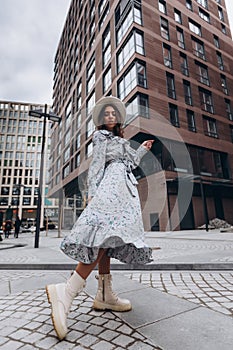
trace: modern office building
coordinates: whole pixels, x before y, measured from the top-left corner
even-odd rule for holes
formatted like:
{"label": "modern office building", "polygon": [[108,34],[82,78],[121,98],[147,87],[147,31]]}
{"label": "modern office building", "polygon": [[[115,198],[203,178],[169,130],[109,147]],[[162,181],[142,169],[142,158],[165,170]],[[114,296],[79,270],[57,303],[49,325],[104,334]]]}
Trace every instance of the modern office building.
{"label": "modern office building", "polygon": [[[4,214],[4,219],[8,208],[13,215],[14,221],[17,213],[22,220],[24,225],[31,224],[35,224],[35,221],[37,209],[38,189],[39,182],[43,127],[43,119],[34,118],[29,116],[29,110],[42,109],[45,107],[38,104],[34,104],[9,101],[0,101],[0,209]],[[41,215],[42,219],[41,226],[43,225],[43,216],[56,217],[58,211],[53,200],[47,198],[48,186],[47,187],[48,179],[49,157],[51,122],[46,120],[45,149],[45,159],[44,174]]]}
{"label": "modern office building", "polygon": [[112,95],[120,98],[126,103],[128,112],[125,130],[125,137],[131,140],[133,148],[139,142],[149,138],[156,139],[151,153],[145,156],[135,175],[139,181],[139,191],[142,203],[144,224],[147,230],[186,229],[197,227],[216,217],[233,223],[233,183],[232,179],[233,165],[233,44],[224,0],[103,0],[82,1],[72,0],[55,58],[54,79],[54,111],[62,117],[61,125],[53,127],[52,138],[50,195],[67,198],[76,216],[81,209],[86,196],[86,176],[92,150],[91,136],[94,129],[91,117],[91,112],[95,102],[105,95]]}

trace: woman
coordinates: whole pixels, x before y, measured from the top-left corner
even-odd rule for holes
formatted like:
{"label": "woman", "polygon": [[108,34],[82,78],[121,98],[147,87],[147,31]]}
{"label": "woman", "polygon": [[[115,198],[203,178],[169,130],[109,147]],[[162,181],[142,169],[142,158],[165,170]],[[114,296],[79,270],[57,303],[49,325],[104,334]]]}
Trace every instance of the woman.
{"label": "woman", "polygon": [[61,249],[65,254],[79,262],[74,272],[66,284],[48,285],[46,288],[48,299],[52,306],[52,316],[54,327],[59,339],[63,339],[67,333],[66,319],[72,302],[85,285],[85,281],[97,264],[99,269],[98,284],[98,290],[92,306],[98,310],[110,309],[116,311],[127,311],[131,309],[131,304],[129,300],[119,298],[111,289],[110,258],[112,257],[126,263],[139,263],[144,264],[151,261],[151,249],[144,245],[144,232],[139,198],[136,186],[137,182],[132,172],[139,164],[142,157],[152,146],[153,140],[145,141],[136,151],[131,148],[129,142],[123,138],[122,126],[127,112],[124,105],[118,98],[110,96],[99,100],[93,110],[92,116],[97,129],[93,135],[93,157],[88,174],[88,205],[77,220],[69,236],[65,237],[61,244]]}

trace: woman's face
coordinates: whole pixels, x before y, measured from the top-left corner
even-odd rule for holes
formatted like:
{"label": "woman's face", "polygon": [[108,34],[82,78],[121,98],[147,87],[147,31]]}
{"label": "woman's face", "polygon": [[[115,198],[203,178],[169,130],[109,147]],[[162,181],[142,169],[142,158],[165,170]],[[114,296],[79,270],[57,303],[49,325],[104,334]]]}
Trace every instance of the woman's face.
{"label": "woman's face", "polygon": [[115,109],[111,106],[106,106],[104,112],[104,123],[106,126],[108,130],[113,130],[117,123],[117,118]]}

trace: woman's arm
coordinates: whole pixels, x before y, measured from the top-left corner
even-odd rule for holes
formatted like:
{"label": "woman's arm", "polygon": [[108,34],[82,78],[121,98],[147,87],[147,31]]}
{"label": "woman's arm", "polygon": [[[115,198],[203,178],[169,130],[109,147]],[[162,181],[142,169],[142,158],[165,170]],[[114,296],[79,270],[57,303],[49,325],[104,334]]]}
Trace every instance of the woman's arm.
{"label": "woman's arm", "polygon": [[146,141],[145,141],[139,146],[137,150],[135,150],[127,143],[125,146],[126,151],[129,158],[132,162],[133,163],[133,167],[136,168],[139,164],[142,158],[148,151],[151,148],[154,141],[155,140],[148,140]]}
{"label": "woman's arm", "polygon": [[90,198],[94,196],[99,185],[103,177],[105,168],[106,150],[107,143],[107,139],[100,131],[96,131],[93,135],[93,152],[92,159],[88,172],[88,181],[87,179],[88,187],[88,197]]}

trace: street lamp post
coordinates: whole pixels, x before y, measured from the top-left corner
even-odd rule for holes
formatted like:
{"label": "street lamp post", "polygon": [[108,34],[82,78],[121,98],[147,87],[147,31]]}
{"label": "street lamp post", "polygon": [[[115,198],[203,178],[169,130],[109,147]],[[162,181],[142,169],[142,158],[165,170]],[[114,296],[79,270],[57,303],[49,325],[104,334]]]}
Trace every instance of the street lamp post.
{"label": "street lamp post", "polygon": [[44,153],[46,137],[46,119],[50,120],[54,122],[60,122],[61,118],[53,113],[47,113],[47,104],[45,104],[44,113],[42,109],[34,110],[30,110],[29,112],[29,116],[40,118],[44,117],[43,122],[43,129],[42,138],[41,155],[40,168],[39,179],[38,196],[37,207],[36,226],[35,239],[34,248],[38,248],[39,246],[40,225],[41,217],[42,194],[43,188],[44,166]]}

